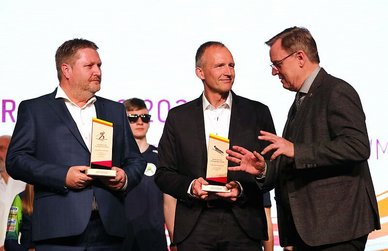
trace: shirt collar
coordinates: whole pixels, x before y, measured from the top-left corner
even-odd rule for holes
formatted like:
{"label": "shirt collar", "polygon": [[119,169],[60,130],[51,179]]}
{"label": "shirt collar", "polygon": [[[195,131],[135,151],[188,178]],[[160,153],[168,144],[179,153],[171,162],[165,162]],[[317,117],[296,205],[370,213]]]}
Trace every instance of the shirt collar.
{"label": "shirt collar", "polygon": [[299,92],[307,94],[312,84],[319,72],[321,68],[322,67],[318,66],[313,71],[304,82],[302,86],[298,92]]}
{"label": "shirt collar", "polygon": [[[229,90],[228,96],[224,103],[220,106],[218,107],[221,108],[231,109],[232,103],[232,95],[230,91]],[[204,112],[205,110],[214,109],[212,110],[217,109],[212,105],[211,105],[204,94],[203,92],[202,98],[203,108]]]}
{"label": "shirt collar", "polygon": [[[74,102],[70,100],[70,99],[64,91],[60,85],[57,88],[57,90],[55,98],[58,99],[62,98],[68,102],[69,102],[73,105],[77,107],[78,107]],[[86,107],[91,104],[94,104],[96,100],[96,97],[94,96],[88,100],[86,104],[82,107],[80,108],[82,109]]]}

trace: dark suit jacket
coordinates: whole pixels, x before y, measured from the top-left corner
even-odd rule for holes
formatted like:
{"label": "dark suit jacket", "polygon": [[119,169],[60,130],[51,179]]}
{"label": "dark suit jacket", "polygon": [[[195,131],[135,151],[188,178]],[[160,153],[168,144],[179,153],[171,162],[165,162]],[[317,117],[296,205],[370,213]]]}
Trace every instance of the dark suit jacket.
{"label": "dark suit jacket", "polygon": [[282,136],[294,143],[295,151],[295,162],[283,156],[277,160],[275,168],[270,167],[267,177],[268,181],[276,181],[275,197],[277,202],[279,231],[281,244],[286,245],[288,241],[290,222],[286,219],[292,215],[298,233],[306,244],[314,246],[351,240],[367,234],[375,229],[380,228],[378,211],[375,194],[367,161],[370,153],[369,141],[365,121],[365,117],[359,97],[355,90],[347,83],[326,73],[324,69],[321,69],[296,114],[295,119],[291,122],[289,118]]}
{"label": "dark suit jacket", "polygon": [[[200,216],[205,202],[190,197],[187,192],[191,182],[198,177],[206,177],[207,153],[202,100],[202,96],[197,99],[183,105],[176,107],[169,112],[158,148],[159,152],[159,167],[156,174],[155,181],[162,191],[178,198],[175,219],[174,242],[178,243],[184,240],[190,233]],[[268,107],[260,103],[233,94],[229,134],[230,145],[239,145],[251,150],[261,151],[267,143],[257,139],[260,130],[274,132],[274,127],[271,115]],[[232,210],[240,226],[249,237],[255,239],[267,239],[267,228],[263,205],[262,193],[258,188],[254,176],[241,172],[228,172],[228,181],[236,180],[240,182],[243,188],[243,196],[234,203]]]}
{"label": "dark suit jacket", "polygon": [[[123,207],[125,192],[111,191],[96,179],[91,186],[81,190],[74,190],[65,188],[65,179],[69,166],[80,165],[90,165],[90,153],[82,138],[78,129],[65,104],[63,99],[55,99],[56,91],[52,93],[35,99],[20,102],[17,121],[7,155],[7,171],[13,178],[22,180],[35,186],[35,196],[33,216],[33,241],[41,240],[82,234],[87,225],[92,211],[92,199],[94,194],[97,201],[101,218],[107,233],[111,235],[125,237],[125,216]],[[128,179],[127,191],[140,182],[145,168],[145,161],[141,156],[136,143],[130,130],[123,105],[97,96],[95,104],[97,117],[101,119],[113,122],[113,150],[112,157],[113,165],[120,167],[126,172]]]}

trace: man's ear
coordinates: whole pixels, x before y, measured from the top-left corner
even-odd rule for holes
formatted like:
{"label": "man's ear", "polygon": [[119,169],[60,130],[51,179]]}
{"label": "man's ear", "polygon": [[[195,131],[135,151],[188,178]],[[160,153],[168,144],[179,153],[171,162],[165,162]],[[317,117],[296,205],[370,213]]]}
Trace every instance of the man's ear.
{"label": "man's ear", "polygon": [[299,66],[299,67],[303,67],[305,63],[305,62],[308,58],[306,54],[305,55],[304,51],[300,51],[298,52],[297,52],[296,56],[298,60]]}
{"label": "man's ear", "polygon": [[61,66],[61,70],[63,75],[67,80],[68,78],[69,80],[70,76],[72,70],[70,65],[65,63],[64,62]]}
{"label": "man's ear", "polygon": [[195,72],[198,78],[201,78],[199,79],[204,80],[205,76],[204,78],[203,70],[199,67],[196,67]]}

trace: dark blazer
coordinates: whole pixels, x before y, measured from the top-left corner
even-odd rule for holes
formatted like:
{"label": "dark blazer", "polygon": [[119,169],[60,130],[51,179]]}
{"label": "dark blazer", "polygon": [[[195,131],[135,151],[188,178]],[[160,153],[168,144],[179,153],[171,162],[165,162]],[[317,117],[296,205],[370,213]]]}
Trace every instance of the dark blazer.
{"label": "dark blazer", "polygon": [[353,88],[347,83],[326,73],[325,69],[321,69],[297,112],[294,120],[288,119],[282,136],[294,143],[295,155],[295,162],[283,156],[275,162],[275,168],[270,167],[267,179],[276,182],[275,196],[277,204],[280,241],[283,247],[288,241],[290,224],[287,218],[292,216],[297,231],[304,242],[310,246],[314,246],[347,241],[363,236],[374,230],[380,228],[379,217],[374,189],[367,161],[370,153],[370,149],[364,114],[359,96]]}
{"label": "dark blazer", "polygon": [[[21,102],[18,111],[18,118],[10,144],[7,157],[7,171],[12,177],[34,185],[35,191],[35,196],[33,216],[33,239],[34,241],[82,234],[86,227],[91,216],[93,193],[97,201],[101,218],[107,233],[114,236],[125,237],[125,216],[123,207],[125,191],[111,191],[96,179],[91,186],[81,190],[73,190],[65,187],[65,179],[69,166],[80,165],[90,165],[90,152],[85,144],[77,127],[62,98],[55,99],[56,91],[53,93],[33,99]],[[136,143],[130,130],[123,105],[97,96],[95,104],[97,118],[113,122],[113,150],[112,157],[113,165],[121,168],[126,172],[128,179],[127,191],[139,183],[145,168],[145,161],[141,156]]]}
{"label": "dark blazer", "polygon": [[[207,151],[202,100],[202,96],[197,99],[183,105],[174,108],[169,112],[158,148],[159,152],[159,167],[156,174],[155,181],[162,191],[177,198],[174,235],[174,242],[179,243],[187,237],[197,222],[205,205],[203,201],[192,198],[187,194],[190,183],[198,177],[206,177]],[[243,146],[247,149],[261,151],[267,143],[257,139],[260,130],[275,131],[271,115],[268,107],[260,103],[233,94],[229,134],[230,146],[235,145]],[[243,188],[243,196],[234,203],[232,210],[244,232],[252,239],[267,239],[267,226],[264,211],[262,194],[257,185],[254,176],[243,172],[228,172],[228,181],[236,180],[240,182]]]}

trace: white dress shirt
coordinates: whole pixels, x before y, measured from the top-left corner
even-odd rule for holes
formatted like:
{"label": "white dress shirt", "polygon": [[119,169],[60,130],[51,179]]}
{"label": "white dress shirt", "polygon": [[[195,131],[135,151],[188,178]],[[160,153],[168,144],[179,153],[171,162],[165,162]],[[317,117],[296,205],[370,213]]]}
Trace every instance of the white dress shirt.
{"label": "white dress shirt", "polygon": [[231,113],[232,101],[232,96],[230,92],[225,102],[217,108],[210,104],[203,93],[203,106],[204,118],[206,142],[208,145],[209,138],[209,134],[214,134],[228,139],[229,131]]}

